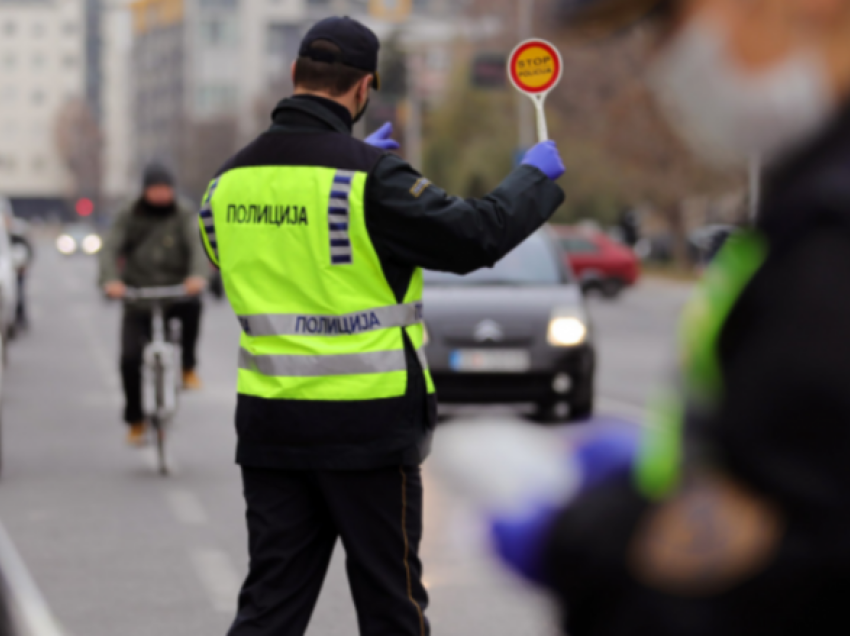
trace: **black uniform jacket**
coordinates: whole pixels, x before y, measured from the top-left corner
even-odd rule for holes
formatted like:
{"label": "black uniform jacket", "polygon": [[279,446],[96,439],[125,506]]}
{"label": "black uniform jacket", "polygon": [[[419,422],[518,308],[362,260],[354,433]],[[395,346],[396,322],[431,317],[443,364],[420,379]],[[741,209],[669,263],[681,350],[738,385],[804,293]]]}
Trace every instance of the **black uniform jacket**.
{"label": "black uniform jacket", "polygon": [[780,511],[784,526],[781,543],[767,566],[756,569],[724,591],[701,597],[671,594],[639,584],[629,561],[629,547],[638,523],[650,512],[650,505],[637,494],[629,478],[615,481],[588,495],[563,513],[547,547],[547,569],[566,610],[567,628],[571,636],[653,636],[850,634],[850,431],[850,111],[848,107],[825,134],[768,175],[757,227],[769,240],[769,257],[739,299],[722,332],[719,351],[726,393],[720,410],[706,421],[688,423],[688,438],[703,450],[701,457]]}
{"label": "black uniform jacket", "polygon": [[[351,114],[333,101],[302,96],[282,101],[273,114],[274,126],[225,164],[220,173],[239,167],[267,165],[306,165],[367,172],[365,211],[367,227],[388,281],[400,303],[404,299],[416,267],[464,274],[496,263],[549,219],[563,201],[563,191],[535,167],[517,167],[494,192],[480,200],[464,200],[447,194],[398,157],[372,147],[351,137]],[[427,455],[436,414],[436,400],[428,397],[421,365],[410,343],[406,342],[409,376],[408,392],[402,398],[353,402],[315,402],[261,399],[240,394],[237,407],[238,461],[243,465],[264,468],[297,469],[369,469],[399,464],[418,465]]]}

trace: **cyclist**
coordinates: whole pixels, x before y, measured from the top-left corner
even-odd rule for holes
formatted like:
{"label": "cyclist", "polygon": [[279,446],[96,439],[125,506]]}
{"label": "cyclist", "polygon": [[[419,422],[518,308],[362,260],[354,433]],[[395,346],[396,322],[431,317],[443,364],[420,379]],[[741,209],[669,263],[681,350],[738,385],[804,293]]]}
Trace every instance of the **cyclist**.
{"label": "cyclist", "polygon": [[[168,286],[183,283],[188,296],[197,297],[204,291],[209,267],[198,238],[195,211],[178,200],[175,193],[174,178],[164,166],[151,163],[144,172],[142,196],[117,215],[104,243],[100,260],[100,282],[107,296],[118,300],[125,295],[127,286],[136,287]],[[150,339],[151,325],[151,310],[143,304],[125,307],[122,324],[121,345],[121,372],[126,402],[124,418],[129,427],[128,441],[132,446],[145,443],[146,432],[141,395],[141,368],[144,347]],[[187,389],[201,389],[201,382],[196,372],[196,346],[200,327],[201,303],[199,298],[168,307],[166,319],[178,318],[182,324],[183,386]]]}

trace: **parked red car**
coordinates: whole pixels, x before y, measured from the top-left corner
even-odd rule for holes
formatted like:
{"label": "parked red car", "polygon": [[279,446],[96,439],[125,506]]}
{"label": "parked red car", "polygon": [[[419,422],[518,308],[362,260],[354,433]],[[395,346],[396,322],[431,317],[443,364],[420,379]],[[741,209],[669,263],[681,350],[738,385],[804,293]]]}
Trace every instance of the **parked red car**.
{"label": "parked red car", "polygon": [[586,291],[597,291],[610,298],[616,297],[623,289],[636,283],[639,277],[640,269],[639,260],[632,250],[600,232],[580,230],[563,226],[554,228],[560,243],[566,253],[566,257],[577,277]]}

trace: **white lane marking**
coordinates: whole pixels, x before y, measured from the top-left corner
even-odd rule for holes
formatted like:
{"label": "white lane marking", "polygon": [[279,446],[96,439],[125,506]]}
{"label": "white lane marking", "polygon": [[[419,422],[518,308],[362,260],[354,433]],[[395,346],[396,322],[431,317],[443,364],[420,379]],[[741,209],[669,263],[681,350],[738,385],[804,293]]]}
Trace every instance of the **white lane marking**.
{"label": "white lane marking", "polygon": [[3,570],[5,586],[24,629],[27,633],[38,634],[44,636],[62,636],[63,632],[56,621],[33,578],[16,549],[4,527],[0,523],[0,564]]}
{"label": "white lane marking", "polygon": [[208,523],[208,516],[199,498],[193,492],[186,490],[175,490],[166,491],[166,497],[172,512],[178,521],[185,525],[202,525]]}
{"label": "white lane marking", "polygon": [[237,598],[240,588],[240,578],[228,555],[220,550],[207,548],[203,549],[198,548],[191,551],[190,556],[200,580],[215,611],[233,613],[236,609]]}

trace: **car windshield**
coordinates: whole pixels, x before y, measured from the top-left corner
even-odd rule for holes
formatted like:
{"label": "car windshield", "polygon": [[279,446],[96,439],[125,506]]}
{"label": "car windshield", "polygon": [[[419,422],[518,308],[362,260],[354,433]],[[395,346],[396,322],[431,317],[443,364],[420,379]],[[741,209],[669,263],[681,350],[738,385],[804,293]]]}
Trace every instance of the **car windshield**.
{"label": "car windshield", "polygon": [[465,276],[461,276],[449,273],[429,271],[425,271],[425,284],[430,285],[512,285],[556,285],[562,283],[564,279],[563,269],[545,237],[538,233],[528,239],[492,268],[483,268]]}
{"label": "car windshield", "polygon": [[97,234],[96,229],[91,226],[87,225],[73,225],[65,227],[65,234],[66,234],[74,238],[83,238],[89,235],[93,234]]}

